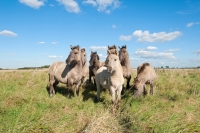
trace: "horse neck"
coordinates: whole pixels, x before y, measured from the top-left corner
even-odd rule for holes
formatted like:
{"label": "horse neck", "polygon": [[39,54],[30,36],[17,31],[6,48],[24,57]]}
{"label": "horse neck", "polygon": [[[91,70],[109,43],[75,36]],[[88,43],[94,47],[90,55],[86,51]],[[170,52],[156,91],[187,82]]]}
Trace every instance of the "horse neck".
{"label": "horse neck", "polygon": [[82,71],[83,66],[82,59],[76,63],[74,67],[77,71],[78,72]]}
{"label": "horse neck", "polygon": [[126,68],[130,67],[130,62],[129,57],[126,57],[121,63],[121,65],[126,67]]}
{"label": "horse neck", "polygon": [[94,66],[97,70],[100,66],[100,62],[97,58],[95,61],[95,64]]}
{"label": "horse neck", "polygon": [[123,72],[122,67],[120,63],[121,62],[118,62],[118,66],[117,64],[115,71],[111,74],[114,76],[123,76]]}

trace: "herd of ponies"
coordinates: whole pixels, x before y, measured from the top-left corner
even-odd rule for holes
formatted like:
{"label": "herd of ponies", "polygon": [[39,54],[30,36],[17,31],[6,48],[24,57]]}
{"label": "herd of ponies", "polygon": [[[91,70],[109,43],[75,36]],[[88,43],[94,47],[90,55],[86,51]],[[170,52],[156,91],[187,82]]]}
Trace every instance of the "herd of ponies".
{"label": "herd of ponies", "polygon": [[[53,63],[49,68],[49,88],[50,86],[49,94],[51,98],[55,93],[55,88],[59,82],[62,83],[67,84],[68,90],[68,95],[67,93],[68,98],[71,98],[73,93],[72,87],[76,84],[76,94],[78,97],[81,84],[86,84],[87,79],[89,75],[88,83],[92,83],[92,79],[95,86],[97,90],[97,98],[99,102],[101,93],[102,88],[109,89],[112,101],[113,107],[119,107],[120,102],[121,98],[121,92],[123,88],[125,78],[127,82],[126,85],[126,89],[130,89],[130,82],[132,73],[129,56],[126,46],[127,45],[120,47],[118,52],[116,45],[108,46],[107,55],[105,62],[100,62],[97,52],[91,52],[89,63],[89,67],[87,63],[87,58],[86,51],[83,47],[82,50],[79,45],[77,46],[70,46],[71,50],[66,60],[66,62],[62,62],[58,61]],[[156,75],[155,71],[153,67],[151,67],[149,63],[144,63],[137,67],[137,76],[134,78],[133,93],[135,97],[139,97],[147,94],[146,88],[146,84],[150,84],[150,94],[154,94],[153,93],[154,84],[156,79]]]}

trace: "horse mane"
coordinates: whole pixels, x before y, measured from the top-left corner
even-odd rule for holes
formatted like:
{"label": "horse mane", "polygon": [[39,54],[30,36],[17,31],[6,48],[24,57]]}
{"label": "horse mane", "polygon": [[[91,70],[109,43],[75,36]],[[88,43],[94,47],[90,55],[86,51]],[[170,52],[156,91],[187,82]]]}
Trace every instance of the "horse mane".
{"label": "horse mane", "polygon": [[82,48],[81,51],[81,56],[82,66],[84,66],[86,64],[87,60],[86,56],[85,59],[82,55],[83,53],[87,53],[86,52],[85,48]]}
{"label": "horse mane", "polygon": [[109,46],[108,44],[108,50],[114,49],[118,49],[117,48],[115,44],[113,46]]}
{"label": "horse mane", "polygon": [[125,45],[121,47],[121,49],[125,48],[126,50],[126,45]]}
{"label": "horse mane", "polygon": [[109,49],[111,50],[107,50],[107,55],[113,54],[118,55],[118,53],[117,49]]}
{"label": "horse mane", "polygon": [[150,64],[148,63],[143,63],[142,65],[138,67],[138,72],[137,73],[139,74],[144,71],[144,68],[145,70],[146,66],[150,66]]}
{"label": "horse mane", "polygon": [[98,56],[97,52],[93,52],[92,55],[92,57],[95,53],[97,56],[98,61],[99,59],[99,54]]}
{"label": "horse mane", "polygon": [[71,49],[71,50],[76,49],[78,49],[79,51],[80,47],[79,45],[75,46],[70,45]]}

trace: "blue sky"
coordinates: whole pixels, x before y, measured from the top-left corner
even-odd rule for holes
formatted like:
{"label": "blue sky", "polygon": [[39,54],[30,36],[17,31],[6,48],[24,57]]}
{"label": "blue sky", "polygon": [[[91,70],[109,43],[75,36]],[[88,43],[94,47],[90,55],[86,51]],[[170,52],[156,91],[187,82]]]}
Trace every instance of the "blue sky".
{"label": "blue sky", "polygon": [[118,46],[126,45],[128,50],[131,62],[131,66],[135,68],[144,62],[148,62],[155,67],[167,66],[172,67],[195,67],[200,66],[200,0],[0,0],[0,68],[6,68],[11,69],[25,67],[37,67],[51,64],[55,61],[65,61],[70,51],[70,45],[80,45],[81,48],[86,48],[88,58],[89,59],[91,51],[96,51],[100,56],[101,61],[105,60],[107,53],[107,46],[116,44]]}

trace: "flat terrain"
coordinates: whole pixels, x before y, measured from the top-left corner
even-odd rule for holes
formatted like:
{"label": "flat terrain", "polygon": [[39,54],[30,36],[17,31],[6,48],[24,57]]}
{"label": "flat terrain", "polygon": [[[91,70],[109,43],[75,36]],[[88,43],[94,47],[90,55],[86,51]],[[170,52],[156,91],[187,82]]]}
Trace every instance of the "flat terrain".
{"label": "flat terrain", "polygon": [[[174,69],[168,70],[164,69],[156,70],[158,77],[156,84],[154,96],[149,95],[139,98],[133,98],[133,90],[123,90],[122,99],[120,107],[115,114],[111,114],[111,104],[109,92],[108,90],[104,90],[101,94],[101,102],[97,102],[95,86],[92,84],[87,84],[81,88],[80,96],[74,95],[71,100],[66,97],[67,93],[67,86],[63,84],[59,84],[56,90],[56,95],[50,99],[48,92],[48,69],[37,70],[0,70],[0,124],[0,132],[4,133],[7,132],[36,132],[34,133],[43,132],[61,133],[64,132],[75,133],[79,132],[88,133],[103,133],[107,132],[116,133],[136,133],[134,132],[144,133],[148,132],[161,133],[165,132],[168,133],[174,133],[200,132],[200,69]],[[133,76],[134,78],[137,70],[133,69]],[[132,77],[131,86],[132,84],[133,78]]]}

